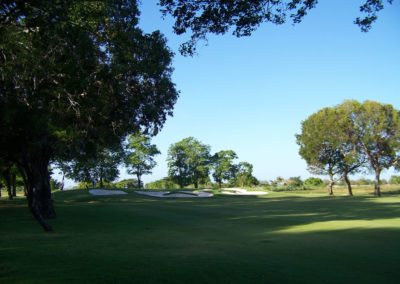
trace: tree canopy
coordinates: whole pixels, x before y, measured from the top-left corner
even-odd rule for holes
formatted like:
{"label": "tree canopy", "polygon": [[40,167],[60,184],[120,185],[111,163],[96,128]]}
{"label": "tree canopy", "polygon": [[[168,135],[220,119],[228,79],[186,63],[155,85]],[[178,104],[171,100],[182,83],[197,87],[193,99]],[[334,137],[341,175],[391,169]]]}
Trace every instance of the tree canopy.
{"label": "tree canopy", "polygon": [[170,146],[167,159],[169,170],[169,175],[173,181],[180,185],[181,188],[190,184],[194,184],[197,189],[199,184],[203,180],[207,179],[209,175],[210,146],[204,144],[192,137],[188,137]]}
{"label": "tree canopy", "polygon": [[244,186],[251,186],[256,185],[259,183],[257,179],[253,175],[253,165],[247,162],[239,162],[237,166],[236,167],[236,171],[235,175],[234,180],[235,185],[243,187]]}
{"label": "tree canopy", "polygon": [[0,157],[21,166],[28,182],[28,203],[33,214],[47,230],[51,229],[44,219],[56,216],[51,202],[48,167],[51,160],[73,160],[76,156],[94,154],[100,144],[106,147],[118,144],[129,134],[139,130],[153,134],[157,133],[173,110],[178,94],[171,80],[172,68],[172,52],[167,48],[164,36],[157,31],[150,34],[143,33],[137,26],[139,13],[136,1],[120,0],[102,1],[57,0],[53,1],[2,1],[0,7]]}
{"label": "tree canopy", "polygon": [[300,154],[306,161],[311,172],[317,174],[328,175],[330,179],[330,188],[329,195],[333,194],[332,188],[335,180],[336,175],[339,179],[343,177],[348,187],[348,194],[352,196],[352,188],[348,175],[359,170],[365,161],[364,157],[359,150],[356,140],[357,138],[352,130],[352,124],[350,119],[350,114],[346,108],[341,106],[331,108],[325,108],[312,115],[302,122],[302,131],[300,135],[297,135],[297,142],[300,146]]}
{"label": "tree canopy", "polygon": [[125,160],[125,164],[127,168],[129,174],[133,174],[137,176],[138,186],[140,189],[142,183],[141,178],[143,175],[150,174],[152,169],[158,164],[154,161],[154,156],[160,154],[160,151],[158,150],[156,145],[152,144],[149,137],[139,133],[128,136],[128,142],[126,146]]}
{"label": "tree canopy", "polygon": [[93,187],[97,186],[101,188],[105,185],[103,184],[112,182],[117,179],[119,175],[119,171],[118,167],[122,160],[122,153],[121,149],[104,149],[96,151],[95,155],[87,156],[76,158],[63,169],[66,170],[66,176],[71,179],[78,182],[89,184]]}
{"label": "tree canopy", "polygon": [[218,184],[221,189],[222,183],[229,180],[234,179],[236,171],[236,167],[233,163],[234,160],[238,158],[235,152],[231,150],[223,150],[216,153],[211,157],[211,161],[212,175],[214,179]]}
{"label": "tree canopy", "polygon": [[[238,37],[247,36],[251,35],[262,23],[270,23],[278,25],[284,24],[289,18],[295,24],[300,23],[310,10],[316,7],[318,0],[258,0],[252,1],[240,0],[160,0],[160,4],[164,15],[170,15],[175,19],[174,32],[179,35],[191,31],[190,40],[182,44],[180,50],[182,54],[189,55],[195,53],[197,42],[200,40],[206,40],[207,34],[224,34],[233,29],[233,34]],[[354,23],[358,25],[364,33],[369,31],[372,25],[377,19],[377,15],[384,7],[384,2],[392,4],[393,0],[363,0],[365,1],[359,8],[363,16],[355,19]]]}
{"label": "tree canopy", "polygon": [[316,174],[328,175],[331,181],[330,192],[331,195],[335,175],[343,177],[348,186],[350,196],[352,195],[351,186],[348,175],[365,167],[375,173],[375,195],[380,196],[380,175],[382,171],[398,164],[400,151],[400,121],[399,112],[390,105],[371,101],[360,103],[356,101],[346,101],[335,107],[322,109],[302,122],[301,134],[297,135],[297,142],[300,146],[299,154],[306,160],[310,171]]}
{"label": "tree canopy", "polygon": [[364,156],[368,161],[368,169],[374,173],[375,177],[375,195],[380,197],[380,176],[383,170],[398,166],[400,157],[400,118],[399,111],[389,104],[384,104],[373,101],[366,101],[362,104],[356,101],[348,101],[343,104],[349,111],[350,117],[353,127],[352,131],[354,132],[357,138],[357,143]]}

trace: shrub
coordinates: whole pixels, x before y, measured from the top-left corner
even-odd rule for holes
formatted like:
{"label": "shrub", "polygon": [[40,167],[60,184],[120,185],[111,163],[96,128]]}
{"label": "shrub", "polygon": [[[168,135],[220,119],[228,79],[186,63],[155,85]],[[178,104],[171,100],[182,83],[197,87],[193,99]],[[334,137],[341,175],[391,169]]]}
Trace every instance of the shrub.
{"label": "shrub", "polygon": [[164,179],[157,180],[146,184],[145,187],[147,189],[178,189],[179,187],[179,185],[173,182],[171,179],[167,178],[162,178]]}
{"label": "shrub", "polygon": [[304,181],[304,185],[307,186],[315,186],[313,187],[322,186],[324,183],[325,182],[321,179],[319,178],[311,177],[309,178]]}
{"label": "shrub", "polygon": [[400,184],[400,176],[395,175],[391,176],[391,177],[389,181],[390,184]]}
{"label": "shrub", "polygon": [[[126,179],[113,183],[113,186],[116,188],[138,188],[138,183],[137,179]],[[143,182],[141,185],[143,186]]]}

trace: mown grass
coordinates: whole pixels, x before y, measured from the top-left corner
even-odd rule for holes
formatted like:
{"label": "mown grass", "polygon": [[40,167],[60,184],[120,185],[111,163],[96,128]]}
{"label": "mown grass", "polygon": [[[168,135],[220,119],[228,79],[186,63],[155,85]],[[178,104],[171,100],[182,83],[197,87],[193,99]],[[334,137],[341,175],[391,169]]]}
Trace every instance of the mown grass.
{"label": "mown grass", "polygon": [[58,217],[51,222],[55,229],[53,233],[44,233],[30,215],[22,198],[11,201],[1,198],[0,207],[0,283],[213,283],[398,283],[400,276],[400,196],[392,189],[393,194],[386,194],[380,199],[358,191],[359,195],[351,198],[343,196],[328,197],[318,192],[279,192],[260,197],[250,196],[219,196],[202,199],[157,199],[132,193],[122,196],[92,196],[85,190],[61,192],[53,194]]}

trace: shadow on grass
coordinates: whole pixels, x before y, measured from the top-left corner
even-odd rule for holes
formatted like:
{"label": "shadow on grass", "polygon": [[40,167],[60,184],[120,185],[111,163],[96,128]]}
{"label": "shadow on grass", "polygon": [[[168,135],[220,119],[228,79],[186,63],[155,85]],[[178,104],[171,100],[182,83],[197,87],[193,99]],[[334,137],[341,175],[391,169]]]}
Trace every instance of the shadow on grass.
{"label": "shadow on grass", "polygon": [[53,234],[44,234],[30,215],[24,200],[0,201],[0,259],[8,260],[0,263],[0,283],[67,283],[73,281],[79,283],[290,283],[397,283],[400,276],[398,265],[400,261],[400,196],[389,194],[382,198],[374,198],[369,196],[341,197],[308,196],[283,194],[273,194],[261,197],[251,196],[219,196],[203,199],[159,199],[132,194],[121,196],[92,196],[86,191],[59,192],[54,194],[58,218],[52,222],[56,230]]}

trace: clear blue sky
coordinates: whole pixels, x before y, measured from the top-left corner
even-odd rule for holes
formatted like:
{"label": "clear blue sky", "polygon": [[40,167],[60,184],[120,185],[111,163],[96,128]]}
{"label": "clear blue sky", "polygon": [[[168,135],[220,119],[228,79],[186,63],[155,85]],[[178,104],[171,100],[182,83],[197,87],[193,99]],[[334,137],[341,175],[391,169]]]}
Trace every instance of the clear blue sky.
{"label": "clear blue sky", "polygon": [[[238,154],[239,160],[253,163],[255,176],[263,181],[278,177],[301,176],[305,178],[309,176],[305,162],[299,157],[294,134],[299,133],[301,121],[321,108],[338,104],[346,99],[373,100],[391,104],[400,109],[400,1],[395,1],[379,14],[379,18],[369,33],[362,33],[353,22],[359,14],[359,6],[362,1],[337,0],[333,1],[319,1],[317,7],[306,16],[301,24],[294,26],[289,23],[282,26],[263,24],[251,37],[239,38],[230,35],[209,37],[208,46],[200,46],[198,50],[199,55],[194,57],[183,57],[178,52],[179,44],[185,39],[172,33],[172,19],[162,20],[155,0],[142,0],[140,26],[147,32],[159,29],[167,37],[170,48],[175,52],[173,80],[180,91],[180,96],[174,110],[174,116],[168,119],[162,131],[153,140],[163,154],[157,157],[158,165],[150,176],[143,177],[146,182],[167,176],[166,154],[170,145],[188,136],[192,136],[211,146],[213,152],[225,149],[232,149]],[[122,172],[122,178],[127,176]]]}

